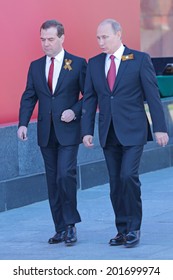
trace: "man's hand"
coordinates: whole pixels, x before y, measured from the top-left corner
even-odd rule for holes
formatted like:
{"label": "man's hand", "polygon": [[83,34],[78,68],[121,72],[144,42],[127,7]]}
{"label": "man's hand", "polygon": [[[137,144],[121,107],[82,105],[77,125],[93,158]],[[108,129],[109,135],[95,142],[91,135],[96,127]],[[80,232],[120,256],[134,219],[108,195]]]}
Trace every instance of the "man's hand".
{"label": "man's hand", "polygon": [[20,126],[17,132],[17,135],[20,140],[25,141],[28,139],[27,134],[27,127],[25,126]]}
{"label": "man's hand", "polygon": [[91,142],[93,141],[93,136],[91,135],[85,135],[83,138],[83,145],[84,143],[85,147],[89,147],[87,148],[92,147],[95,145]]}
{"label": "man's hand", "polygon": [[70,122],[75,119],[75,113],[70,109],[65,110],[62,114],[61,119],[61,121],[68,122],[66,123]]}
{"label": "man's hand", "polygon": [[165,147],[167,144],[169,140],[168,134],[167,133],[159,132],[155,132],[155,135],[156,141],[160,146]]}

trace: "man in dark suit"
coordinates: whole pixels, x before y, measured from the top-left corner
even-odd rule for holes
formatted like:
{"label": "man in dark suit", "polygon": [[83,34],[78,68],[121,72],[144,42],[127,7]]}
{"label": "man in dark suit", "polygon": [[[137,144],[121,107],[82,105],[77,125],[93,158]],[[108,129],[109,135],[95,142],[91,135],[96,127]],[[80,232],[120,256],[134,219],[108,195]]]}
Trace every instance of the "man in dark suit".
{"label": "man in dark suit", "polygon": [[116,236],[110,240],[109,244],[114,246],[119,245],[124,245],[127,247],[132,247],[139,243],[142,214],[142,208],[140,182],[138,173],[141,156],[143,151],[143,147],[147,140],[152,140],[152,136],[144,107],[144,100],[145,98],[149,106],[155,137],[158,144],[164,147],[168,141],[167,130],[163,110],[159,96],[159,92],[156,81],[155,73],[149,56],[145,53],[130,49],[123,45],[121,41],[121,27],[119,23],[112,19],[106,19],[99,24],[97,31],[97,39],[102,53],[90,59],[88,64],[83,101],[82,132],[83,138],[83,142],[86,147],[93,147],[94,122],[97,104],[99,108],[99,136],[108,169],[110,181],[110,196],[115,216],[115,222],[118,232]]}
{"label": "man in dark suit", "polygon": [[55,20],[48,20],[41,25],[40,32],[41,43],[45,56],[32,62],[29,69],[26,88],[22,96],[20,105],[18,138],[22,140],[27,140],[27,127],[33,112],[35,106],[38,100],[38,120],[37,124],[38,134],[38,141],[44,161],[48,188],[48,194],[51,211],[55,226],[56,234],[47,241],[51,244],[65,241],[65,245],[71,245],[77,241],[76,229],[75,224],[81,221],[77,208],[77,203],[76,194],[77,190],[76,173],[78,148],[81,141],[80,127],[81,111],[82,102],[79,98],[84,89],[84,85],[86,70],[86,60],[68,53],[63,49],[64,35],[64,29],[63,25]]}

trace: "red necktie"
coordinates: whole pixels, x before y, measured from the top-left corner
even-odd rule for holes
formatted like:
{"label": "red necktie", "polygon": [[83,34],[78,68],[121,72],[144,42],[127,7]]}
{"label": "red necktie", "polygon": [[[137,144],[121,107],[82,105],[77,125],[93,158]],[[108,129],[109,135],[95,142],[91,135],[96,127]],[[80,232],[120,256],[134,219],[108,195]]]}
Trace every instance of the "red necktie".
{"label": "red necktie", "polygon": [[116,76],[116,67],[114,59],[116,57],[113,55],[110,56],[111,62],[110,66],[107,76],[107,80],[111,91],[112,91],[114,84]]}
{"label": "red necktie", "polygon": [[51,62],[48,75],[48,85],[51,92],[53,93],[52,86],[53,78],[54,64],[54,57],[52,57],[51,60]]}

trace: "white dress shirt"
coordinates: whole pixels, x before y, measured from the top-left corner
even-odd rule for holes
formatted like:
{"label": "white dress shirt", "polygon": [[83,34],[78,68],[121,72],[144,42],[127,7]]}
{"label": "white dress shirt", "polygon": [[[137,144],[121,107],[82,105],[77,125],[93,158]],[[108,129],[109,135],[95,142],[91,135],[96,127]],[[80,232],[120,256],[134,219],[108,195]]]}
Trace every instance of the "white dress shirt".
{"label": "white dress shirt", "polygon": [[[54,93],[57,83],[61,69],[63,63],[64,55],[64,49],[62,49],[60,53],[53,58],[55,58],[54,61],[54,67],[53,76],[52,89],[53,93]],[[51,62],[51,57],[47,56],[46,59],[46,66],[45,71],[47,82],[48,80],[48,75]]]}
{"label": "white dress shirt", "polygon": [[[112,55],[116,56],[115,57],[114,62],[115,60],[116,70],[116,75],[117,75],[119,67],[121,60],[121,58],[123,54],[125,48],[123,44],[121,44],[120,48],[114,53]],[[108,54],[106,55],[105,66],[105,74],[107,78],[107,74],[110,67],[111,62],[110,55],[110,54]]]}

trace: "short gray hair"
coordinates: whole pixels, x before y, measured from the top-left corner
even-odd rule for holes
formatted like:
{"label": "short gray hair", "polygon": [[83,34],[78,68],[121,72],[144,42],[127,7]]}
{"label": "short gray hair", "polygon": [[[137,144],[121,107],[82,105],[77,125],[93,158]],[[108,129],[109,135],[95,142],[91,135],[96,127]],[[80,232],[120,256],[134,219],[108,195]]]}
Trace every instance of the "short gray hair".
{"label": "short gray hair", "polygon": [[122,27],[121,27],[120,23],[113,19],[106,19],[102,21],[102,23],[101,21],[99,25],[110,24],[111,24],[112,28],[115,33],[118,31],[122,31]]}

